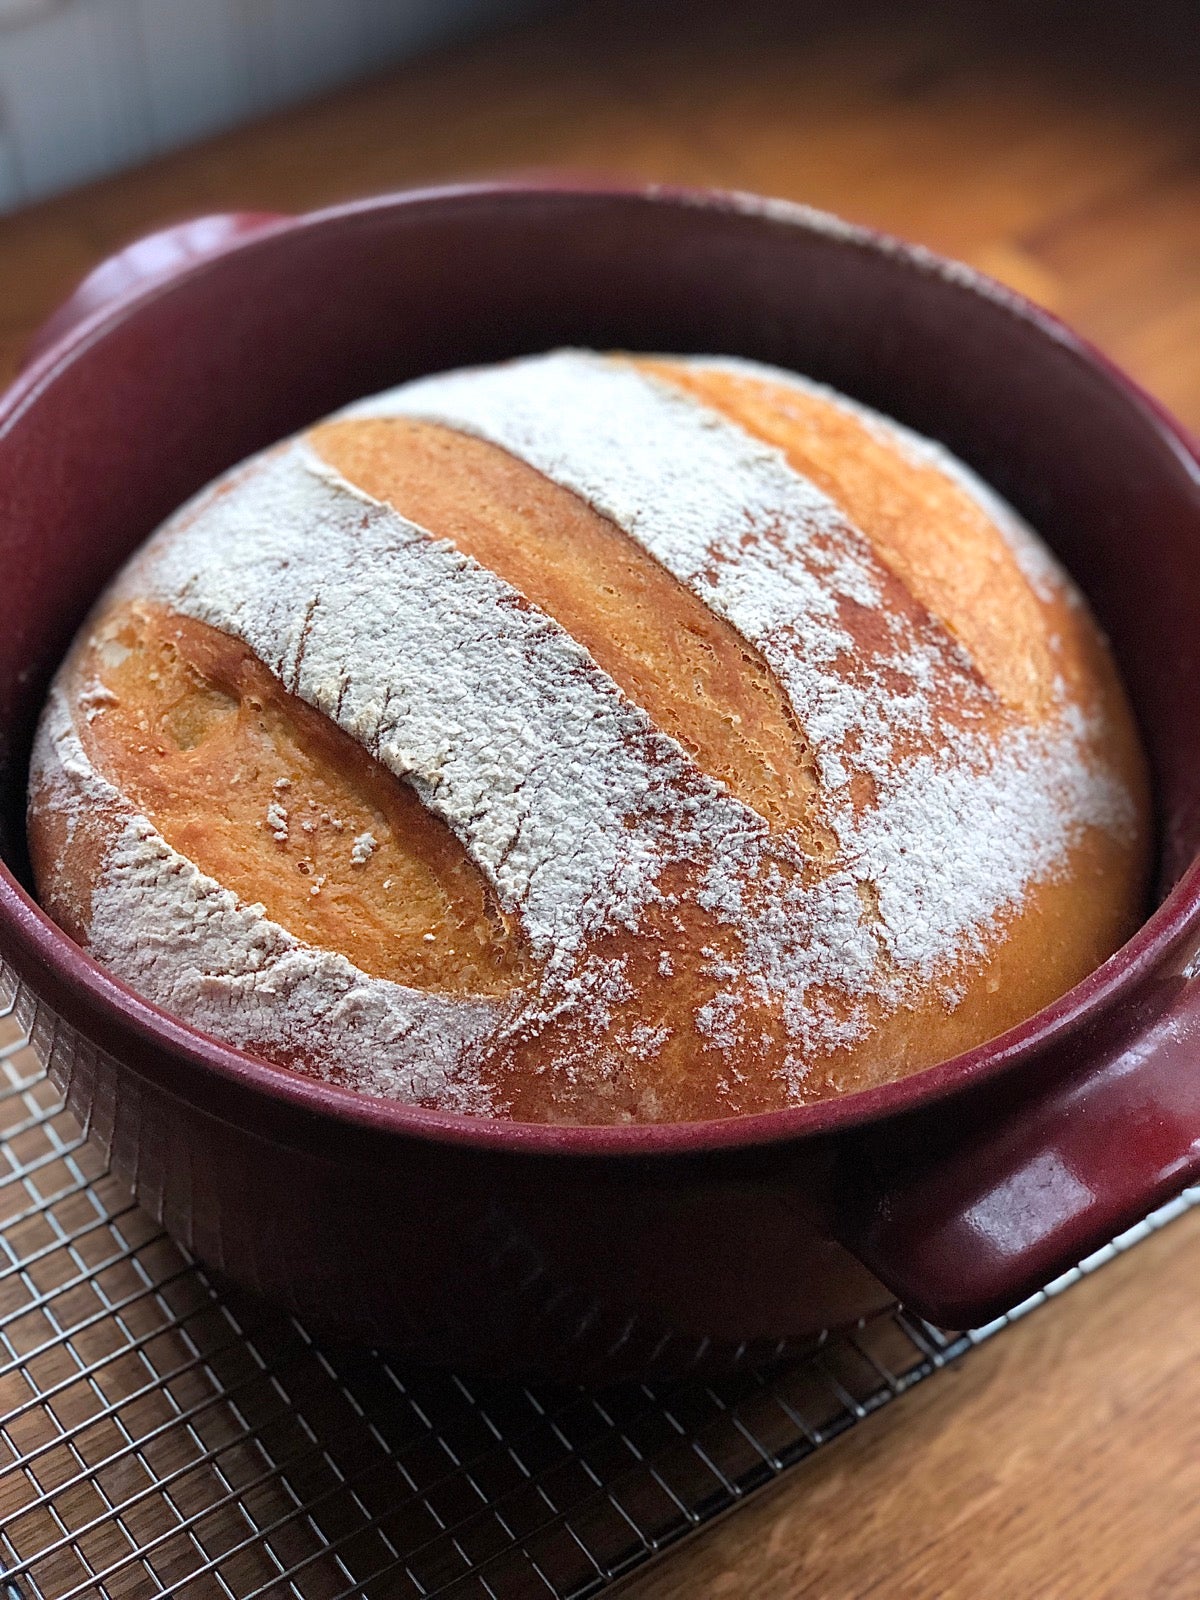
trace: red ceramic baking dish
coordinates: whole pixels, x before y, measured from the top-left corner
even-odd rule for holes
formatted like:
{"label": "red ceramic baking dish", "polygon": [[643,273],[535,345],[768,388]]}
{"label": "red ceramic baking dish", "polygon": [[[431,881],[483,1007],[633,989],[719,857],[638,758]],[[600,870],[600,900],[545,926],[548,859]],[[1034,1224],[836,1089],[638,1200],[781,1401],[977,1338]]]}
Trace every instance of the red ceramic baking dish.
{"label": "red ceramic baking dish", "polygon": [[[788,205],[717,194],[493,184],[385,197],[298,218],[207,218],[143,242],[99,269],[45,332],[31,363],[0,406],[0,750],[3,802],[0,944],[16,1006],[77,1115],[150,1211],[203,1262],[289,1306],[326,1332],[388,1344],[418,1359],[593,1376],[758,1358],[900,1298],[942,1325],[977,1324],[1053,1277],[1200,1173],[1200,470],[1184,433],[1129,381],[1054,320],[999,287],[925,253]],[[21,834],[27,749],[48,678],[98,588],[165,514],[229,464],[352,398],[427,371],[561,345],[735,353],[801,369],[943,440],[1019,506],[1081,581],[1115,644],[1154,767],[1160,832],[1159,900],[1136,938],[1061,1001],[987,1046],[889,1087],[812,1107],[718,1123],[576,1129],[462,1119],[362,1097],[269,1067],[166,1016],[95,966],[32,901]]]}

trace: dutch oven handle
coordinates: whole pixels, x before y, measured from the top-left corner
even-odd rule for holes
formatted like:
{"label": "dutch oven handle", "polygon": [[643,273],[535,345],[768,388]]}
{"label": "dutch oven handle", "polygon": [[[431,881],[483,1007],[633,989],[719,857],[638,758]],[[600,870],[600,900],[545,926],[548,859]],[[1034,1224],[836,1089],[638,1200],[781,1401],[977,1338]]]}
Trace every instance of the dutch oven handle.
{"label": "dutch oven handle", "polygon": [[855,1150],[842,1174],[841,1238],[907,1307],[937,1325],[954,1330],[981,1326],[1072,1268],[1200,1176],[1200,960],[1194,959],[1182,975],[1159,982],[1147,1015],[1117,1043],[1081,1047],[1079,1068],[942,1153],[904,1168],[877,1138]]}
{"label": "dutch oven handle", "polygon": [[97,265],[39,329],[24,352],[24,365],[29,365],[91,315],[153,283],[166,280],[198,262],[214,256],[284,220],[280,214],[261,212],[237,212],[206,215],[181,222],[137,239]]}

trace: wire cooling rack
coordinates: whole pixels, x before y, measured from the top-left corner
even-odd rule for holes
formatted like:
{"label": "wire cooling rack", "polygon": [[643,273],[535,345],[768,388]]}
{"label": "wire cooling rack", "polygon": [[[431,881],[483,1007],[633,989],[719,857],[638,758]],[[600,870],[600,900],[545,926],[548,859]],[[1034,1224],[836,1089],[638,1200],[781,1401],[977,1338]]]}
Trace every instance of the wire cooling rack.
{"label": "wire cooling rack", "polygon": [[1187,1193],[995,1324],[953,1337],[901,1314],[879,1317],[801,1361],[718,1379],[629,1384],[598,1391],[467,1379],[397,1366],[378,1352],[318,1348],[297,1321],[224,1291],[138,1209],[63,1107],[11,1010],[0,1012],[0,1600],[144,1600],[165,1595],[211,1600],[417,1600],[584,1600],[626,1575],[1014,1320],[1195,1203],[1200,1189]]}

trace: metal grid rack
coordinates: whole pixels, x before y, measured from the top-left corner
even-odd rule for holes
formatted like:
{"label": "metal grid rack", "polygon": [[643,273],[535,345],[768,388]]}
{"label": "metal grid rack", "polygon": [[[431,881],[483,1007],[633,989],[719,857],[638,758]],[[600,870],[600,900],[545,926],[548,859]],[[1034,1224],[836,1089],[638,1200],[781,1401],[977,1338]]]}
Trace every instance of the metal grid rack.
{"label": "metal grid rack", "polygon": [[319,1349],[295,1320],[222,1290],[138,1209],[66,1112],[13,1017],[0,1016],[0,1600],[143,1600],[157,1596],[234,1600],[452,1597],[456,1600],[579,1600],[603,1590],[1006,1325],[1199,1200],[1192,1190],[991,1327],[951,1337],[898,1313],[827,1341],[811,1358],[719,1379],[624,1385],[600,1391],[479,1381],[399,1367],[378,1352]]}

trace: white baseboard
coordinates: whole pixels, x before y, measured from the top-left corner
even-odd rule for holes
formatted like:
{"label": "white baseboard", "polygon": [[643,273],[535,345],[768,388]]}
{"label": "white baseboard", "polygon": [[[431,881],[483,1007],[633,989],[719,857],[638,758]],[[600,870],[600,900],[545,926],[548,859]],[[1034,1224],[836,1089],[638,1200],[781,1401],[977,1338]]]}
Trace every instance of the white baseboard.
{"label": "white baseboard", "polygon": [[496,19],[528,9],[529,0],[0,0],[0,211],[7,210],[311,95]]}

